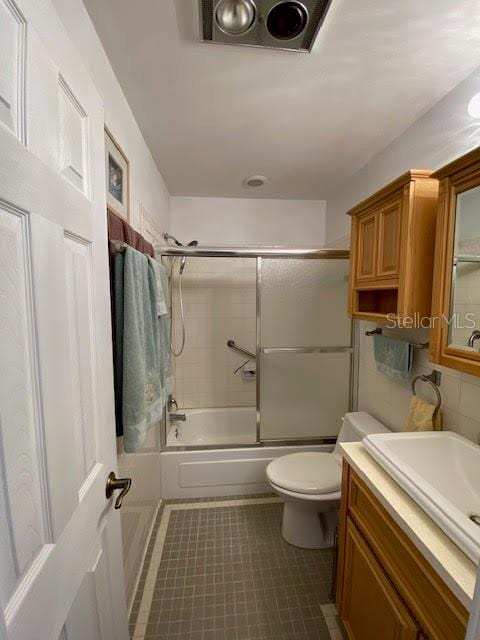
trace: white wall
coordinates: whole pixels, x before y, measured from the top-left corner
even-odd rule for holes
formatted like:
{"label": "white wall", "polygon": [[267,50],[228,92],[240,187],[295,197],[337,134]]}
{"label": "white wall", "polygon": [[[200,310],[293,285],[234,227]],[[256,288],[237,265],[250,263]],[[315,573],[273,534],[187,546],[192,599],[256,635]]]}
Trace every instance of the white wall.
{"label": "white wall", "polygon": [[202,244],[273,245],[317,246],[325,243],[325,202],[313,200],[293,200],[226,198],[194,197],[171,197],[171,208],[172,232],[183,243],[195,239]]}
{"label": "white wall", "polygon": [[109,62],[84,5],[81,0],[52,0],[74,44],[81,55],[90,76],[95,83],[104,103],[106,124],[126,154],[130,162],[131,180],[131,225],[141,231],[140,210],[146,211],[161,232],[170,228],[170,197],[162,177],[158,170]]}
{"label": "white wall", "polygon": [[[470,99],[480,90],[480,73],[476,72],[460,84],[406,131],[353,176],[345,178],[341,187],[327,195],[326,237],[328,245],[341,244],[349,246],[350,218],[344,214],[348,209],[410,168],[423,169],[437,169],[480,144],[480,120],[476,120],[467,112]],[[364,335],[366,328],[371,329],[376,326],[361,322],[360,364],[359,371],[359,409],[367,411],[394,430],[403,430],[411,396],[410,382],[402,383],[391,380],[376,370],[373,354],[373,339]],[[434,368],[443,371],[441,390],[443,405],[444,428],[454,430],[477,442],[480,436],[480,379],[429,363],[427,351],[416,351],[413,375],[430,371]],[[396,331],[396,337],[417,341],[428,341],[428,331],[414,332],[402,329]],[[428,388],[424,385],[418,392],[428,398]]]}
{"label": "white wall", "polygon": [[346,176],[340,186],[326,195],[327,204],[326,233],[327,242],[332,243],[349,233],[350,221],[345,212],[354,205],[409,169],[437,169],[480,144],[480,119],[473,119],[467,111],[470,99],[480,90],[480,72],[477,71],[466,79],[380,153],[371,159],[365,167],[350,177]]}

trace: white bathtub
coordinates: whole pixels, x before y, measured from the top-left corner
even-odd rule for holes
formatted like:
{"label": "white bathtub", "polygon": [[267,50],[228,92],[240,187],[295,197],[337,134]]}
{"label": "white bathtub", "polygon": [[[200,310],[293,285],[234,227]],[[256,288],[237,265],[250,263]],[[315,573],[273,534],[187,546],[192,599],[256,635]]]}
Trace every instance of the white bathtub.
{"label": "white bathtub", "polygon": [[[255,408],[242,408],[216,409],[198,409],[186,410],[187,422],[172,423],[167,438],[167,447],[175,447],[204,446],[209,448],[204,450],[168,450],[161,453],[162,497],[167,498],[189,498],[271,492],[271,486],[267,483],[265,470],[270,461],[285,454],[302,451],[332,451],[332,445],[272,446],[241,447],[247,444],[254,444],[256,440]],[[241,445],[234,448],[212,448],[224,445]],[[174,433],[178,428],[178,438]]]}
{"label": "white bathtub", "polygon": [[179,421],[171,423],[167,437],[167,446],[194,446],[233,445],[253,444],[256,440],[256,407],[239,407],[237,408],[207,408],[180,410],[179,413],[186,413],[186,422]]}

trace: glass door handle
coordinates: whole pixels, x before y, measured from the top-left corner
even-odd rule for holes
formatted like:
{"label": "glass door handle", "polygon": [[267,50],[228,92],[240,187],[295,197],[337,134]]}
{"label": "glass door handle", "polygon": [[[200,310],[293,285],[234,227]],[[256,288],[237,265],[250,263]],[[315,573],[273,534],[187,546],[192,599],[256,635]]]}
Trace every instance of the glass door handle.
{"label": "glass door handle", "polygon": [[122,505],[124,497],[129,491],[131,487],[132,482],[131,478],[116,478],[115,472],[111,471],[107,479],[105,495],[108,500],[112,497],[114,492],[120,489],[121,493],[117,497],[115,503],[115,509],[120,509]]}

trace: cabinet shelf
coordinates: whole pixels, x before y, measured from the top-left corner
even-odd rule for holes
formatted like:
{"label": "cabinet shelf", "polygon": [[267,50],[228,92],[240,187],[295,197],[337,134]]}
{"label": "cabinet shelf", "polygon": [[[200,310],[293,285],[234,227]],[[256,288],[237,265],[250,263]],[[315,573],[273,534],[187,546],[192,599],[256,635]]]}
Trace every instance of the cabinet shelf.
{"label": "cabinet shelf", "polygon": [[384,289],[367,289],[357,290],[357,300],[356,305],[357,313],[373,315],[378,314],[382,316],[387,316],[390,314],[397,314],[398,308],[398,288],[386,288]]}

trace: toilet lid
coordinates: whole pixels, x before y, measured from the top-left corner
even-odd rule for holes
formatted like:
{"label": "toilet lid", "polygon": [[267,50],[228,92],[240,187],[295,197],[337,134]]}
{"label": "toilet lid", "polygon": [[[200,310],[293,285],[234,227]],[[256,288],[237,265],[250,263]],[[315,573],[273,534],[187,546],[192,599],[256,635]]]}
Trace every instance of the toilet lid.
{"label": "toilet lid", "polygon": [[305,452],[285,455],[272,461],[267,467],[267,477],[273,483],[285,489],[295,492],[309,494],[322,494],[331,493],[341,489],[341,466],[331,453],[311,452]]}

